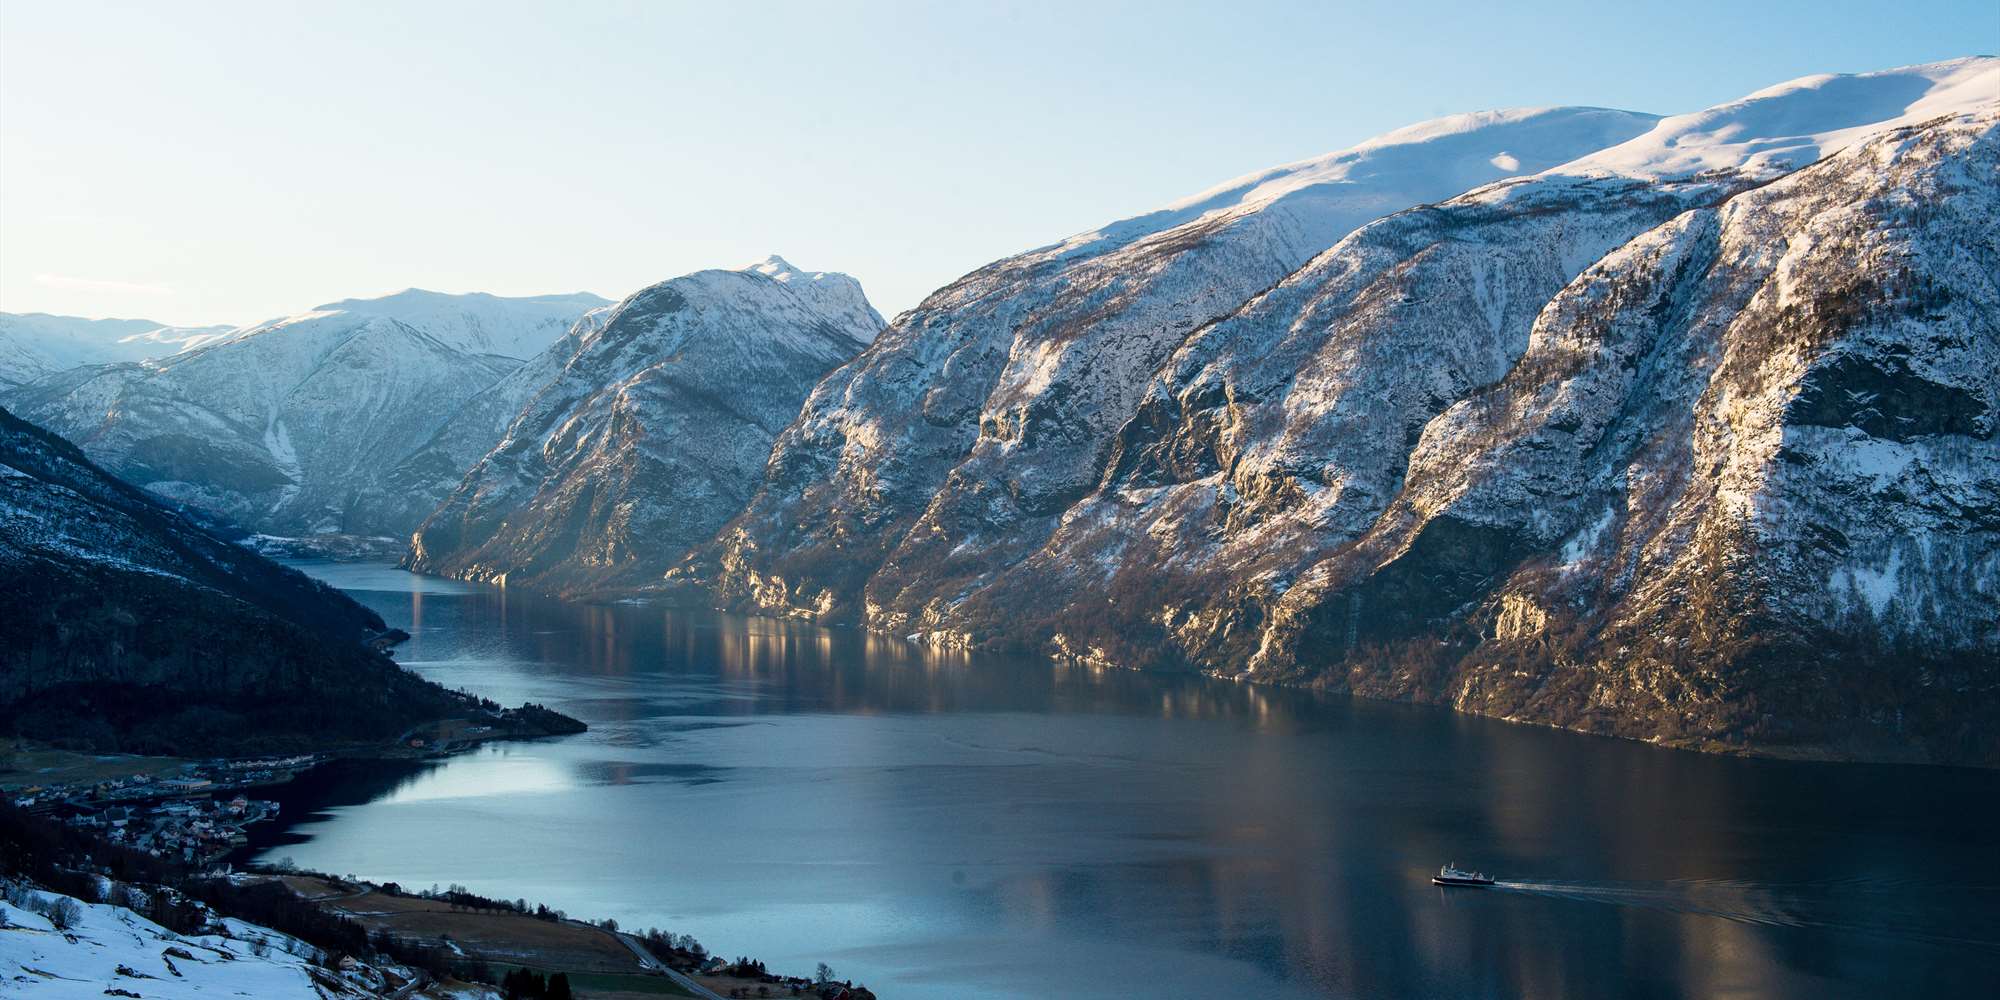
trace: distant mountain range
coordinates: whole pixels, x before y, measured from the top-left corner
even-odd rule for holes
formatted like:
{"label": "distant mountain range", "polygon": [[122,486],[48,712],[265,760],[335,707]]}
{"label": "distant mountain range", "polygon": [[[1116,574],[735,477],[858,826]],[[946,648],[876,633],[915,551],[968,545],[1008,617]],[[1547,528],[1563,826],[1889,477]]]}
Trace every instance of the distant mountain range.
{"label": "distant mountain range", "polygon": [[16,386],[41,377],[79,366],[141,361],[196,347],[227,335],[233,328],[227,326],[176,327],[141,319],[90,319],[34,313],[22,314],[0,313],[0,389]]}
{"label": "distant mountain range", "polygon": [[[113,472],[175,502],[254,531],[285,535],[338,534],[406,536],[441,499],[463,469],[427,494],[389,488],[384,476],[429,444],[464,405],[521,364],[521,358],[558,340],[585,313],[609,303],[588,294],[523,298],[442,294],[412,290],[375,300],[347,300],[208,338],[194,347],[147,361],[66,369],[0,393],[8,407],[76,442]],[[497,435],[457,459],[466,465],[497,440]]]}
{"label": "distant mountain range", "polygon": [[483,293],[449,294],[413,289],[373,299],[348,299],[322,305],[302,314],[245,327],[228,326],[178,327],[142,319],[91,319],[35,313],[0,313],[0,390],[75,367],[161,359],[219,341],[254,334],[324,314],[394,319],[421,331],[456,350],[525,360],[562,336],[581,313],[611,303],[590,293],[504,298]]}
{"label": "distant mountain range", "polygon": [[[0,398],[158,494],[264,532],[411,534],[413,567],[576,594],[644,593],[886,630],[913,640],[1330,688],[1684,746],[1813,755],[2000,762],[2000,166],[2000,59],[1974,58],[1868,74],[1807,77],[1685,116],[1564,107],[1459,115],[1402,129],[1338,153],[1249,175],[1155,211],[992,263],[946,286],[884,328],[851,279],[770,262],[665,281],[605,310],[581,299],[346,303],[243,332],[160,362],[44,373]],[[566,310],[567,333],[526,319]]]}

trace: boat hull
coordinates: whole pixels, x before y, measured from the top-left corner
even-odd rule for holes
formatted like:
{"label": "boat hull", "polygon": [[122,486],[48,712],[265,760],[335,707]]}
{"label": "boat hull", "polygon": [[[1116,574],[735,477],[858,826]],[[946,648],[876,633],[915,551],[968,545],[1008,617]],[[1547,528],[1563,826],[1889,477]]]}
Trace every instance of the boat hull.
{"label": "boat hull", "polygon": [[1433,876],[1432,881],[1435,885],[1453,887],[1491,887],[1495,883],[1490,879],[1476,879],[1442,876]]}

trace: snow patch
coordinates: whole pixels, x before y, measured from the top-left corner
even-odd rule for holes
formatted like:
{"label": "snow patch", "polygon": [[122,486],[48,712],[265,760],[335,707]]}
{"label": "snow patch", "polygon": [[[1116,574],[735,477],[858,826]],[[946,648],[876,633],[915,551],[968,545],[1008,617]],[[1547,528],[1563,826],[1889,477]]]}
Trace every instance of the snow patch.
{"label": "snow patch", "polygon": [[1888,562],[1880,568],[1850,566],[1835,570],[1828,582],[1833,592],[1851,595],[1865,602],[1874,616],[1880,619],[1899,590],[1902,559],[1900,550],[1892,550]]}
{"label": "snow patch", "polygon": [[1615,511],[1608,505],[1596,520],[1575,534],[1561,549],[1561,569],[1567,572],[1577,568],[1596,550],[1604,533],[1612,524],[1615,519]]}

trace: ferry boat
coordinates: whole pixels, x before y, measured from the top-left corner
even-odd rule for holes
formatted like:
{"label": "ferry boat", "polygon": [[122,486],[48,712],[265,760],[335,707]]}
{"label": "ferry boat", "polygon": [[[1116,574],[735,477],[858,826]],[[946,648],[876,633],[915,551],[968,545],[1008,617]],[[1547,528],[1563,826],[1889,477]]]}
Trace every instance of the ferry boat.
{"label": "ferry boat", "polygon": [[1494,885],[1494,879],[1481,872],[1461,870],[1450,864],[1445,864],[1431,880],[1435,885],[1457,887],[1485,887]]}

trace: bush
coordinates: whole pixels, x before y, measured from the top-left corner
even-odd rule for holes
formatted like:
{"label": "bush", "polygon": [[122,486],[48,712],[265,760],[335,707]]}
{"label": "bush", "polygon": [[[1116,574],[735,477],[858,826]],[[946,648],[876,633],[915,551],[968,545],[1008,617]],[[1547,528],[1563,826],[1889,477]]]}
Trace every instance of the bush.
{"label": "bush", "polygon": [[66,897],[60,897],[46,907],[45,916],[57,930],[67,930],[79,924],[83,917],[82,907],[74,900]]}

